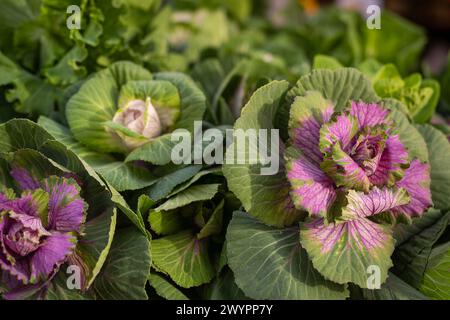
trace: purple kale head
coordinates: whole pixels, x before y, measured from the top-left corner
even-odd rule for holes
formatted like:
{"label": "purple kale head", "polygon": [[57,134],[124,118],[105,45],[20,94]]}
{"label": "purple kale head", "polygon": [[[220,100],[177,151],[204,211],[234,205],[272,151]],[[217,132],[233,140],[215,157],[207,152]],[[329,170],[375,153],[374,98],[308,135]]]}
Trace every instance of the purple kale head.
{"label": "purple kale head", "polygon": [[366,277],[365,270],[355,271],[351,267],[359,264],[367,267],[374,265],[381,269],[381,277],[383,281],[387,276],[387,271],[392,264],[390,259],[394,246],[391,224],[401,221],[409,222],[412,217],[420,216],[432,205],[430,187],[430,166],[415,159],[410,159],[409,154],[396,131],[396,124],[390,120],[389,111],[379,104],[351,101],[345,110],[337,112],[331,102],[323,98],[320,93],[312,91],[303,96],[298,96],[292,105],[289,123],[289,145],[285,153],[288,180],[291,185],[291,197],[296,207],[309,213],[310,218],[301,225],[300,241],[308,253],[315,267],[327,278],[339,283],[355,282],[362,287],[366,287]]}
{"label": "purple kale head", "polygon": [[[16,197],[10,188],[7,192],[0,193],[0,268],[3,280],[6,285],[11,296],[17,291],[22,290],[28,286],[37,286],[50,280],[54,277],[60,266],[67,261],[74,251],[78,237],[82,231],[87,205],[80,195],[80,188],[78,184],[73,178],[52,176],[39,181],[35,179],[25,170],[21,168],[15,168],[11,171],[11,175],[19,187],[21,194]],[[8,293],[4,295],[8,299]]]}
{"label": "purple kale head", "polygon": [[[395,130],[395,124],[388,118],[389,110],[375,103],[352,102],[348,108],[342,112],[335,112],[332,104],[320,97],[318,93],[313,92],[305,97],[298,97],[292,107],[290,123],[291,146],[286,153],[288,171],[287,175],[292,187],[291,194],[297,207],[308,211],[311,216],[322,216],[330,219],[342,217],[347,218],[367,217],[390,210],[394,215],[407,217],[420,216],[431,204],[429,166],[416,159],[409,161],[408,152]],[[358,210],[338,212],[339,206],[352,201],[361,205]],[[331,216],[334,212],[338,216]]]}

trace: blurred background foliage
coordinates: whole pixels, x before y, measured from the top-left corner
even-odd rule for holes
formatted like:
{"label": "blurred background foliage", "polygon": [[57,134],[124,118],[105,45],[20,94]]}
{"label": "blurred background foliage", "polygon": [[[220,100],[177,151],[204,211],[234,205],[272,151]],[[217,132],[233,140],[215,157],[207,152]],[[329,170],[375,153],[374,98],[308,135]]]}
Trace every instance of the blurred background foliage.
{"label": "blurred background foliage", "polygon": [[[327,1],[305,0],[126,0],[100,1],[96,0],[3,0],[0,4],[0,122],[23,113],[34,119],[41,114],[60,119],[66,99],[88,75],[119,60],[131,60],[141,64],[153,71],[175,70],[190,73],[205,91],[211,107],[208,120],[215,124],[232,124],[246,100],[256,88],[273,79],[286,79],[293,83],[302,75],[310,71],[318,54],[332,57],[343,66],[371,66],[373,74],[386,63],[394,64],[400,77],[407,77],[418,70],[427,78],[435,77],[444,89],[449,88],[449,76],[447,54],[449,43],[445,36],[449,30],[448,19],[442,19],[442,0],[440,10],[432,9],[439,5],[434,0],[426,11],[418,1],[380,1],[357,1],[347,0]],[[382,12],[380,30],[370,30],[366,27],[365,8],[373,2],[410,17],[415,8],[423,9],[429,19],[418,19],[423,26],[419,26],[389,11]],[[68,30],[65,20],[71,15],[65,11],[69,5],[78,5],[81,10],[81,30]],[[440,109],[445,116],[450,107],[449,90],[442,90]],[[438,19],[432,14],[440,11]]]}

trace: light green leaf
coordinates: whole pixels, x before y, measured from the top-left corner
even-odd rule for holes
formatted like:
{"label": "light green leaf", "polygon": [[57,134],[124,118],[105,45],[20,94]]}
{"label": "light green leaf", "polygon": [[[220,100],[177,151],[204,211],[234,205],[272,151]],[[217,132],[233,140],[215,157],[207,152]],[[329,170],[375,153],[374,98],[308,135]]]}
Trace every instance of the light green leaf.
{"label": "light green leaf", "polygon": [[235,212],[229,225],[226,237],[228,262],[234,274],[236,283],[245,295],[253,299],[287,299],[291,300],[306,299],[344,299],[349,296],[346,287],[326,280],[314,269],[305,250],[300,246],[299,237],[299,229],[295,227],[283,229],[278,229],[264,225],[243,212]]}
{"label": "light green leaf", "polygon": [[[290,188],[284,170],[283,163],[280,163],[280,167],[277,174],[271,175],[261,175],[261,170],[262,166],[259,164],[236,164],[237,153],[234,141],[228,148],[227,153],[228,155],[232,147],[235,150],[234,155],[233,164],[225,163],[223,167],[223,173],[227,181],[229,188],[239,199],[248,213],[267,224],[277,226],[291,225],[298,220],[300,213],[293,206],[289,193]],[[288,83],[284,81],[273,81],[268,84],[260,88],[255,92],[242,110],[241,117],[236,121],[234,129],[241,129],[245,130],[250,129],[273,129],[273,123],[280,101],[283,97],[288,87]],[[246,143],[246,149],[239,152],[239,157],[244,157],[248,160],[248,155],[255,146],[251,144]],[[282,143],[280,143],[280,153],[272,156],[279,156],[280,161],[282,161]]]}
{"label": "light green leaf", "polygon": [[168,300],[189,300],[189,298],[183,293],[173,284],[162,275],[156,272],[152,271],[149,276],[149,283],[155,290],[158,295]]}
{"label": "light green leaf", "polygon": [[393,272],[413,287],[419,289],[423,279],[431,252],[433,246],[445,230],[449,223],[450,219],[450,213],[447,213],[440,218],[437,222],[414,235],[397,247],[392,258],[394,262],[394,267]]}
{"label": "light green leaf", "polygon": [[343,110],[347,105],[349,100],[361,100],[367,103],[379,100],[372,88],[371,83],[367,77],[356,69],[350,68],[342,68],[335,70],[314,70],[309,74],[300,78],[294,87],[288,92],[288,100],[292,101],[297,96],[304,96],[307,91],[318,91],[322,94],[324,98],[332,101],[337,111]]}
{"label": "light green leaf", "polygon": [[181,212],[178,212],[178,210],[162,211],[150,210],[148,220],[150,227],[156,234],[161,235],[166,235],[173,234],[183,229],[183,221],[181,216]]}
{"label": "light green leaf", "polygon": [[423,29],[401,17],[384,10],[381,14],[381,29],[375,29],[363,28],[364,32],[364,43],[365,57],[372,58],[384,63],[394,62],[403,74],[407,73],[416,68],[422,50],[426,43],[426,36]]}
{"label": "light green leaf", "polygon": [[432,90],[432,94],[425,105],[414,117],[414,121],[418,123],[426,123],[431,119],[434,114],[440,98],[441,90],[439,82],[433,79],[426,79],[422,82],[421,89],[425,91],[426,90]]}
{"label": "light green leaf", "polygon": [[152,241],[152,258],[155,266],[158,270],[168,274],[180,287],[188,288],[207,283],[214,277],[215,272],[208,253],[208,244],[206,240],[199,240],[191,231],[187,230],[176,234],[157,239]]}
{"label": "light green leaf", "polygon": [[83,45],[76,44],[73,48],[68,51],[58,62],[57,64],[45,70],[44,73],[47,78],[51,84],[56,85],[60,85],[65,86],[76,82],[80,80],[86,76],[86,68],[79,65],[88,57],[88,51]]}

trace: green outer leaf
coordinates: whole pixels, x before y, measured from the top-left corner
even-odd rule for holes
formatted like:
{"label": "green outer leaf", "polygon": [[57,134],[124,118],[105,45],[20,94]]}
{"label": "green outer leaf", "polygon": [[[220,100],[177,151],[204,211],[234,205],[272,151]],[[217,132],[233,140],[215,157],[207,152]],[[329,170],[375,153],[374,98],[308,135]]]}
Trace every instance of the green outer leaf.
{"label": "green outer leaf", "polygon": [[431,172],[431,190],[434,207],[438,209],[446,209],[450,207],[450,201],[449,197],[450,193],[450,168],[447,163],[450,158],[450,145],[445,135],[430,125],[416,125],[416,127],[426,141],[429,155],[429,161]]}
{"label": "green outer leaf", "polygon": [[170,197],[180,192],[185,190],[191,186],[201,178],[207,175],[212,174],[219,174],[223,171],[222,170],[221,168],[211,168],[213,169],[204,170],[200,171],[196,174],[188,181],[176,187],[168,196]]}
{"label": "green outer leaf", "polygon": [[337,111],[341,111],[346,107],[349,100],[361,100],[365,102],[375,102],[379,99],[373,90],[369,79],[363,74],[356,69],[352,68],[342,68],[335,70],[314,70],[309,74],[304,76],[299,79],[294,88],[291,89],[288,94],[290,101],[296,96],[302,96],[306,94],[306,91],[317,91],[321,92],[325,99],[331,100],[334,104]]}
{"label": "green outer leaf", "polygon": [[[89,269],[87,276],[87,287],[91,284],[101,268],[108,252],[114,234],[116,219],[116,212],[111,199],[110,191],[92,169],[62,144],[52,139],[50,135],[36,124],[27,120],[13,120],[0,126],[0,131],[5,130],[6,135],[2,136],[1,144],[1,151],[9,152],[16,151],[14,157],[16,164],[24,165],[35,175],[42,177],[53,174],[60,175],[64,172],[74,173],[81,181],[82,187],[82,196],[89,206],[87,213],[87,221],[82,239],[94,242],[83,249],[83,242],[78,242],[78,247],[86,260],[85,262]],[[27,134],[34,134],[29,138]]]}
{"label": "green outer leaf", "polygon": [[412,236],[419,234],[423,230],[431,226],[437,222],[442,216],[441,211],[433,209],[431,209],[426,212],[419,218],[414,218],[410,224],[399,224],[394,227],[394,237],[396,241],[396,247],[408,241]]}
{"label": "green outer leaf", "polygon": [[173,284],[162,275],[156,272],[151,271],[149,275],[149,283],[155,290],[158,295],[168,300],[189,300],[189,298],[183,293]]}
{"label": "green outer leaf", "polygon": [[151,80],[152,76],[150,72],[135,64],[123,61],[112,64],[109,68],[96,73],[82,85],[78,92],[71,97],[66,106],[66,117],[71,131],[75,138],[83,144],[92,149],[102,152],[127,152],[122,143],[106,130],[103,123],[112,120],[118,108],[118,99],[120,87],[130,80]]}
{"label": "green outer leaf", "polygon": [[188,288],[207,283],[215,276],[215,270],[209,258],[207,241],[197,239],[189,229],[176,234],[167,236],[156,240],[152,240],[152,257],[155,267],[159,270],[169,275],[180,287]]}
{"label": "green outer leaf", "polygon": [[343,65],[336,59],[330,56],[318,54],[314,56],[313,65],[313,69],[324,69],[335,70],[341,68],[343,68]]}
{"label": "green outer leaf", "polygon": [[177,194],[165,202],[153,210],[157,211],[166,211],[182,207],[193,202],[199,201],[208,200],[212,199],[219,190],[220,184],[206,184],[202,185],[196,185],[189,188]]}
{"label": "green outer leaf", "polygon": [[411,237],[401,245],[397,247],[392,257],[394,264],[394,273],[412,286],[418,289],[422,282],[432,247],[440,237],[448,225],[450,220],[450,213],[445,213],[437,222]]}
{"label": "green outer leaf", "polygon": [[197,235],[197,239],[202,239],[212,235],[218,234],[220,233],[222,229],[223,217],[223,212],[224,200],[222,200],[217,206],[206,223],[202,228]]}
{"label": "green outer leaf", "polygon": [[428,155],[427,146],[425,141],[422,137],[419,131],[413,126],[405,115],[402,111],[398,109],[398,104],[391,100],[382,100],[381,103],[383,106],[388,107],[391,111],[389,117],[394,121],[395,125],[395,130],[400,136],[401,141],[408,151],[408,155],[410,160],[416,158],[423,162],[428,162]]}
{"label": "green outer leaf", "polygon": [[93,287],[95,291],[102,299],[127,300],[147,300],[147,295],[145,289],[146,284],[151,265],[150,244],[147,238],[134,228],[127,228],[118,231],[114,240],[109,254],[102,271],[94,283]]}
{"label": "green outer leaf", "polygon": [[[181,100],[181,114],[173,129],[185,129],[192,133],[194,130],[194,122],[201,120],[206,109],[206,99],[202,91],[199,89],[191,78],[183,74],[174,72],[169,72],[165,73],[159,73],[155,74],[155,80],[163,80],[168,81],[177,87]],[[166,134],[155,139],[134,150],[127,156],[126,161],[141,160],[147,161],[154,164],[161,165],[168,164],[171,160],[171,153],[173,146],[177,143],[171,142],[171,134]]]}
{"label": "green outer leaf", "polygon": [[110,190],[112,194],[111,199],[116,206],[133,222],[144,235],[146,235],[149,240],[151,239],[151,235],[150,234],[146,229],[142,216],[137,214],[132,210],[130,208],[121,194],[114,189],[110,187]]}
{"label": "green outer leaf", "polygon": [[[300,212],[296,210],[289,195],[290,185],[285,175],[284,168],[283,159],[280,152],[279,156],[280,166],[278,173],[274,175],[260,175],[261,165],[257,164],[235,164],[225,163],[223,167],[223,173],[227,181],[229,189],[235,194],[242,203],[248,213],[267,224],[277,226],[291,225],[299,219]],[[234,129],[273,129],[273,122],[278,106],[288,87],[287,81],[273,81],[268,84],[260,88],[255,92],[242,110],[241,116],[235,123]],[[235,148],[235,142],[228,147],[227,154],[231,148]],[[246,145],[246,155],[250,151],[247,143]],[[282,144],[280,140],[280,149]]]}
{"label": "green outer leaf", "polygon": [[84,232],[85,234],[82,239],[83,241],[78,243],[77,247],[84,262],[89,266],[90,272],[88,277],[86,278],[87,282],[87,289],[91,286],[103,265],[109,253],[115,230],[117,216],[115,207],[92,220],[86,222]]}
{"label": "green outer leaf", "polygon": [[[110,205],[110,201],[120,209],[142,232],[150,238],[148,232],[146,231],[143,219],[131,210],[121,195],[111,186],[100,178],[91,167],[60,143],[56,141],[48,141],[42,146],[42,151],[45,155],[66,167],[72,171],[88,180],[91,191],[84,194],[84,198],[88,200],[90,213],[91,211],[94,215],[97,212],[103,212],[106,206]],[[89,200],[92,196],[96,200]]]}
{"label": "green outer leaf", "polygon": [[155,183],[157,179],[151,175],[147,169],[138,166],[133,163],[126,163],[116,160],[113,156],[106,154],[93,151],[84,146],[75,139],[69,129],[58,123],[46,117],[41,116],[38,121],[38,124],[44,127],[54,138],[67,146],[71,150],[86,161],[90,165],[118,191],[141,189]]}
{"label": "green outer leaf", "polygon": [[450,300],[450,241],[435,248],[431,252],[430,257],[420,290],[429,297],[433,299],[446,300]]}
{"label": "green outer leaf", "polygon": [[129,162],[138,160],[145,161],[149,162],[155,165],[166,165],[172,161],[171,156],[172,150],[177,143],[171,140],[172,134],[164,134],[154,139],[135,149],[126,157],[125,162]]}
{"label": "green outer leaf", "polygon": [[345,285],[339,285],[326,280],[314,269],[305,250],[300,247],[298,227],[294,227],[283,229],[278,229],[267,226],[259,222],[245,213],[241,212],[235,212],[229,225],[226,237],[228,262],[234,274],[236,283],[245,295],[253,299],[344,299],[349,296]]}

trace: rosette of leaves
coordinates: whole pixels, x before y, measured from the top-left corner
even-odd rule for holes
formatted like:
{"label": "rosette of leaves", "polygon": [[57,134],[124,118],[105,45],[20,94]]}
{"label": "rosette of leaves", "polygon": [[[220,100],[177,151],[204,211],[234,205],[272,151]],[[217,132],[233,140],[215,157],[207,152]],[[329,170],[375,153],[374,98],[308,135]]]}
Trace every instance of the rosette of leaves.
{"label": "rosette of leaves", "polygon": [[217,287],[219,283],[230,290],[237,289],[228,270],[223,270],[226,263],[224,243],[224,236],[227,224],[231,217],[231,212],[239,207],[240,203],[233,194],[226,190],[223,177],[220,168],[202,168],[198,166],[189,166],[166,177],[147,190],[146,194],[139,196],[137,203],[138,211],[147,222],[148,228],[152,235],[151,247],[152,261],[152,270],[149,276],[149,282],[159,296],[169,299],[189,299],[201,296],[205,298],[212,298],[224,293]]}
{"label": "rosette of leaves", "polygon": [[[167,11],[159,9],[162,2],[153,0],[134,1],[130,0],[110,1],[76,0],[48,0],[26,1],[4,0],[0,5],[0,87],[0,92],[17,112],[29,114],[34,117],[41,115],[50,115],[64,106],[63,93],[66,88],[86,78],[89,73],[119,60],[128,59],[156,68],[162,65],[158,62],[167,52],[167,41],[165,35]],[[79,27],[68,28],[75,22],[80,22]],[[78,8],[79,14],[73,8]]]}
{"label": "rosette of leaves", "polygon": [[[117,228],[117,208],[123,201],[114,190],[109,188],[90,167],[38,125],[28,120],[16,119],[0,125],[0,242],[2,249],[0,255],[0,291],[4,299],[107,299],[121,298],[125,294],[132,299],[146,299],[145,285],[150,264],[149,241],[144,234],[133,228]],[[139,260],[138,265],[133,262],[134,270],[128,270],[128,265],[135,260]],[[124,249],[128,254],[123,256]]]}
{"label": "rosette of leaves", "polygon": [[171,131],[178,129],[185,129],[193,133],[194,121],[201,120],[205,109],[205,97],[189,77],[180,73],[160,73],[152,74],[147,70],[130,62],[116,62],[106,69],[93,74],[68,100],[65,110],[67,127],[43,116],[38,120],[54,137],[66,145],[86,161],[118,191],[139,189],[155,183],[158,179],[151,173],[150,166],[165,165],[171,162],[171,151],[174,143],[171,139]]}
{"label": "rosette of leaves", "polygon": [[[415,127],[392,100],[381,100],[375,93],[369,80],[356,69],[343,68],[335,70],[317,70],[301,78],[292,89],[285,81],[274,81],[256,91],[242,111],[241,117],[236,122],[235,129],[280,129],[281,135],[279,155],[281,163],[279,173],[269,176],[260,175],[261,164],[225,164],[223,170],[230,189],[241,201],[246,212],[235,212],[227,231],[227,255],[229,264],[235,275],[237,284],[248,297],[259,299],[342,299],[349,296],[348,283],[364,288],[369,287],[367,272],[369,266],[377,266],[380,271],[380,280],[387,285],[388,271],[393,265],[391,257],[395,249],[394,227],[402,223],[409,224],[423,216],[432,203],[437,210],[444,210],[449,207],[445,195],[450,186],[449,172],[436,152],[437,148],[448,151],[448,142],[440,132],[427,125]],[[244,155],[250,151],[247,145]]]}

